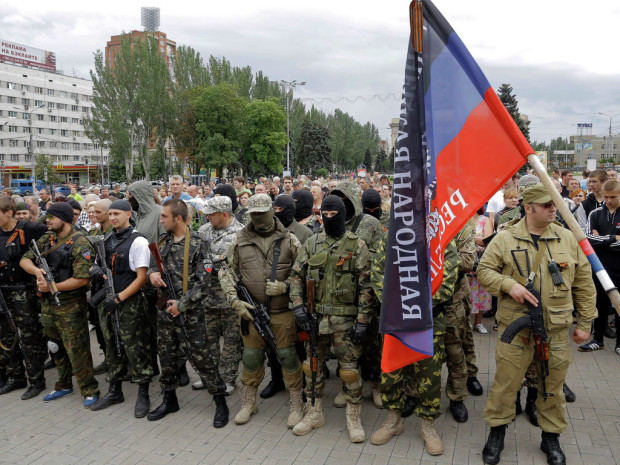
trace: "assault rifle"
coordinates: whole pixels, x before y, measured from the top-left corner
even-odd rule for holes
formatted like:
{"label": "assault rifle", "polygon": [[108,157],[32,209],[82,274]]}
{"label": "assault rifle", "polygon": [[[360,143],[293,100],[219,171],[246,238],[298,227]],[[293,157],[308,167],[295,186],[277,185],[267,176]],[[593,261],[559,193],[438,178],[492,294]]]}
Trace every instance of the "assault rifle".
{"label": "assault rifle", "polygon": [[14,342],[11,347],[4,347],[2,348],[8,351],[12,350],[15,346],[17,344],[21,352],[25,362],[28,364],[28,358],[25,351],[22,339],[11,312],[7,305],[5,300],[1,291],[0,292],[0,316],[4,316],[6,320],[8,326],[10,330],[14,332],[15,336]]}
{"label": "assault rifle", "polygon": [[254,320],[253,324],[257,332],[271,348],[276,356],[280,364],[283,365],[283,360],[277,346],[276,339],[270,324],[270,316],[265,305],[259,302],[254,299],[245,285],[241,282],[230,268],[224,260],[221,265],[224,271],[232,281],[240,299],[252,305],[254,309],[248,309]]}
{"label": "assault rifle", "polygon": [[309,337],[310,357],[311,379],[311,392],[312,406],[315,405],[316,394],[315,389],[318,370],[318,357],[317,353],[318,331],[318,318],[315,309],[315,296],[316,280],[312,278],[307,278],[306,282],[306,286],[308,301],[308,317],[310,321],[310,332]]}
{"label": "assault rifle", "polygon": [[46,259],[42,257],[35,240],[33,239],[31,242],[30,249],[34,255],[37,262],[40,268],[44,271],[46,280],[51,293],[59,307],[61,305],[58,297],[60,292],[58,291],[53,273],[51,271]]}
{"label": "assault rifle", "polygon": [[[105,279],[102,280],[103,290],[101,294],[97,293],[91,300],[91,305],[96,309],[97,305],[105,298],[115,295],[112,271],[108,267],[106,261],[105,245],[103,237],[91,242],[96,252],[97,260],[101,269],[105,275]],[[117,356],[121,358],[120,323],[119,322],[118,308],[109,314],[112,321]]]}
{"label": "assault rifle", "polygon": [[[150,251],[166,286],[165,288],[159,288],[160,296],[156,304],[159,311],[164,311],[168,304],[167,305],[168,300],[172,300],[179,301],[178,297],[174,289],[171,277],[167,270],[165,268],[161,254],[157,243],[152,243],[148,246]],[[181,312],[177,317],[174,317],[175,322],[179,325],[184,346],[185,346],[188,357],[192,366],[196,365],[194,358],[192,353],[184,317]]]}
{"label": "assault rifle", "polygon": [[540,293],[533,288],[534,273],[530,273],[525,287],[530,293],[534,295],[538,302],[535,306],[526,301],[529,309],[526,315],[512,322],[506,329],[500,338],[501,342],[507,343],[511,343],[515,336],[522,330],[527,328],[531,328],[535,345],[535,350],[534,359],[536,362],[543,392],[542,393],[545,402],[549,396],[554,396],[546,391],[546,378],[549,374],[549,355],[548,338],[544,324],[543,314]]}

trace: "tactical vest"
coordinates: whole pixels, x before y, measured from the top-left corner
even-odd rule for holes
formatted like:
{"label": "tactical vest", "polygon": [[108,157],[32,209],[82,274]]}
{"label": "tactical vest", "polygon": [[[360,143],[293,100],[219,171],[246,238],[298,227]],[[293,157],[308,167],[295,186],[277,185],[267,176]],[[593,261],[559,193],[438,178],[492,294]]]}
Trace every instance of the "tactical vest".
{"label": "tactical vest", "polygon": [[[257,243],[260,238],[246,227],[237,233],[238,266],[241,280],[255,299],[262,303],[266,303],[266,281],[270,278],[273,260],[275,243],[278,238],[289,233],[278,220],[275,233],[271,237],[271,242],[266,257]],[[287,280],[294,261],[289,239],[285,237],[281,244],[281,250],[277,265],[276,280],[283,282]],[[271,297],[270,304],[270,312],[276,313],[288,310],[289,298],[288,293]]]}
{"label": "tactical vest", "polygon": [[[55,247],[58,241],[53,235],[49,235],[45,243],[45,245],[41,253],[47,261],[57,283],[65,281],[73,276],[73,268],[72,251],[76,240],[84,235],[81,231],[71,237],[59,247],[58,247],[48,255],[46,252]],[[72,230],[70,234],[75,234]],[[60,242],[61,242],[65,239],[61,239]]]}
{"label": "tactical vest", "polygon": [[137,277],[137,273],[130,268],[129,257],[130,248],[136,238],[145,236],[135,231],[133,227],[129,227],[118,233],[112,233],[105,241],[106,265],[112,271],[115,292],[121,292],[127,288]]}
{"label": "tactical vest", "polygon": [[315,251],[308,260],[307,277],[311,277],[316,281],[315,296],[315,306],[317,313],[325,315],[344,316],[354,316],[358,314],[357,299],[357,280],[355,266],[357,258],[355,254],[358,248],[359,237],[348,231],[341,239],[330,246],[323,244],[317,246],[316,241],[321,235],[314,236],[308,240],[313,242],[310,247]]}
{"label": "tactical vest", "polygon": [[25,273],[19,265],[22,256],[26,251],[28,246],[25,242],[23,227],[26,221],[20,220],[11,234],[5,241],[0,241],[0,285],[19,284],[23,284],[27,281],[27,277]]}

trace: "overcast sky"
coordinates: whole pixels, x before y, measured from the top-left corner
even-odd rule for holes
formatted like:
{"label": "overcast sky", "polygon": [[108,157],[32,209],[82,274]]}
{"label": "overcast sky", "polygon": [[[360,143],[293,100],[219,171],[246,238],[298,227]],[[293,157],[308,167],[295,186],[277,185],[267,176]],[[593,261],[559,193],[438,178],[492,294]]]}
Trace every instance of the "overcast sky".
{"label": "overcast sky", "polygon": [[[315,99],[315,106],[327,112],[340,108],[362,122],[370,121],[378,127],[383,138],[388,138],[390,118],[398,116],[400,102],[390,95],[400,96],[409,34],[407,1],[366,2],[338,0],[315,0],[311,2],[266,0],[254,1],[201,2],[182,0],[148,3],[114,0],[102,2],[31,0],[27,2],[12,2],[0,8],[0,38],[56,52],[57,63],[66,74],[86,77],[93,64],[93,51],[104,48],[111,35],[140,28],[140,6],[161,6],[161,30],[178,43],[192,46],[206,58],[210,55],[225,56],[236,66],[250,65],[255,72],[261,70],[272,79],[306,81],[307,85],[296,90],[296,97]],[[518,99],[521,112],[530,116],[531,140],[547,140],[576,133],[576,123],[592,122],[594,134],[607,134],[610,118],[597,113],[614,114],[612,132],[620,133],[620,62],[617,58],[617,26],[620,22],[620,4],[607,0],[574,1],[570,0],[523,0],[511,3],[494,0],[434,0],[436,5],[465,43],[495,89],[503,83],[511,84]],[[350,97],[333,103],[321,99],[328,97],[333,100]]]}

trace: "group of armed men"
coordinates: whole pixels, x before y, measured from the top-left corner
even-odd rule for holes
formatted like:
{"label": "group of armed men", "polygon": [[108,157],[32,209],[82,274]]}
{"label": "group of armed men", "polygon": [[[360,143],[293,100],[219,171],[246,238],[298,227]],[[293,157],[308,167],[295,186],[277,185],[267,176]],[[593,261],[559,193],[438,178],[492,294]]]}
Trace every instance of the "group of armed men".
{"label": "group of armed men", "polygon": [[[484,390],[478,380],[470,314],[471,302],[467,274],[473,270],[476,254],[473,223],[468,222],[444,251],[443,285],[433,296],[434,355],[392,373],[380,372],[381,340],[378,321],[382,295],[387,229],[380,207],[367,208],[355,182],[341,181],[322,201],[319,216],[299,224],[295,205],[306,193],[281,194],[274,199],[262,193],[252,195],[243,210],[231,185],[220,184],[203,207],[208,223],[193,231],[191,205],[175,196],[157,205],[149,182],[139,180],[128,187],[126,200],[99,200],[94,207],[99,227],[87,233],[74,226],[79,212],[63,201],[48,206],[44,224],[15,219],[15,201],[0,197],[0,289],[4,297],[3,312],[7,318],[0,319],[2,394],[28,386],[21,399],[31,399],[45,390],[44,365],[49,350],[58,371],[58,380],[45,403],[73,393],[72,373],[76,379],[85,406],[95,412],[124,401],[122,382],[128,379],[139,386],[133,415],[155,421],[179,410],[176,388],[188,384],[187,360],[201,380],[192,387],[207,389],[215,401],[214,428],[224,427],[230,419],[226,398],[234,389],[241,360],[242,402],[233,422],[244,425],[258,412],[256,395],[265,375],[265,359],[270,363],[272,380],[260,396],[268,397],[287,387],[291,399],[287,425],[295,435],[304,435],[326,424],[322,403],[330,356],[337,359],[341,387],[333,406],[345,408],[347,429],[352,443],[367,440],[361,419],[364,380],[370,385],[375,407],[387,409],[384,423],[369,439],[376,446],[404,432],[403,419],[412,413],[421,418],[421,435],[429,455],[442,455],[443,445],[433,423],[440,415],[441,367],[445,360],[448,370],[446,389],[452,415],[457,422],[467,422],[466,393],[481,396]],[[514,224],[523,230],[523,244],[545,242],[547,250],[563,238],[571,251],[553,250],[571,272],[563,273],[565,289],[552,289],[563,309],[551,308],[549,335],[556,354],[562,351],[562,362],[553,364],[542,399],[537,400],[543,434],[542,447],[552,464],[566,463],[557,438],[566,427],[563,385],[571,355],[566,360],[567,332],[572,319],[571,290],[590,268],[575,242],[545,216],[551,198],[538,186],[524,192],[526,217]],[[498,463],[506,425],[515,417],[515,399],[532,358],[533,342],[526,328],[498,360],[498,374],[485,409],[485,421],[492,427],[483,456],[486,463]],[[498,314],[500,333],[536,299],[514,276],[514,266],[502,262],[503,248],[490,247],[478,267],[479,280],[502,300]],[[101,397],[91,355],[88,327],[89,314],[104,354],[108,392]],[[163,397],[160,405],[151,411],[148,385],[159,372]],[[580,331],[589,330],[591,301],[576,300]],[[513,237],[509,228],[490,244]],[[543,265],[540,280],[549,279]]]}

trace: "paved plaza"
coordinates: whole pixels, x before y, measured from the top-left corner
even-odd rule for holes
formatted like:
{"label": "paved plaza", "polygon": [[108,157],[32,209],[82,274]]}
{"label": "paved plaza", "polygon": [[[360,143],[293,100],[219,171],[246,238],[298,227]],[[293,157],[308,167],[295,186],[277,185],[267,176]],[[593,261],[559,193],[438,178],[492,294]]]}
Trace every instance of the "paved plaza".
{"label": "paved plaza", "polygon": [[[23,389],[0,397],[0,464],[160,464],[179,465],[202,464],[336,465],[433,464],[482,464],[481,453],[488,430],[481,419],[487,390],[495,370],[494,353],[496,332],[486,335],[475,334],[480,371],[479,379],[485,388],[485,395],[465,400],[470,413],[468,423],[457,424],[447,412],[448,400],[442,397],[443,416],[435,422],[444,446],[444,454],[435,458],[426,454],[420,436],[420,422],[415,416],[405,419],[405,433],[382,446],[350,443],[345,425],[345,411],[331,406],[340,383],[332,377],[327,383],[325,402],[326,425],[304,437],[296,437],[286,426],[288,396],[284,393],[259,402],[259,411],[247,425],[235,426],[232,419],[240,407],[240,395],[237,389],[229,399],[231,422],[224,429],[214,429],[211,424],[215,406],[206,391],[193,391],[190,386],[178,390],[181,410],[157,422],[132,417],[138,386],[124,382],[125,402],[97,413],[84,408],[76,385],[74,394],[47,404],[42,402],[42,396],[28,401],[20,401]],[[579,353],[573,343],[573,363],[569,371],[568,384],[576,392],[577,402],[568,405],[569,428],[560,438],[569,464],[606,465],[620,463],[620,357],[613,352],[613,340],[607,340],[607,349],[593,354]],[[524,414],[508,427],[501,463],[525,465],[546,464],[545,455],[539,450],[540,430],[530,425]],[[363,407],[363,424],[368,437],[382,424],[385,413],[373,407],[371,399],[366,398]],[[159,405],[161,398],[157,382],[151,385],[151,406]],[[55,370],[46,371],[48,391],[52,389],[56,376]],[[103,394],[108,391],[103,374],[98,377]],[[96,364],[102,359],[93,343]],[[328,363],[334,373],[335,360]],[[193,382],[198,378],[191,372]]]}

